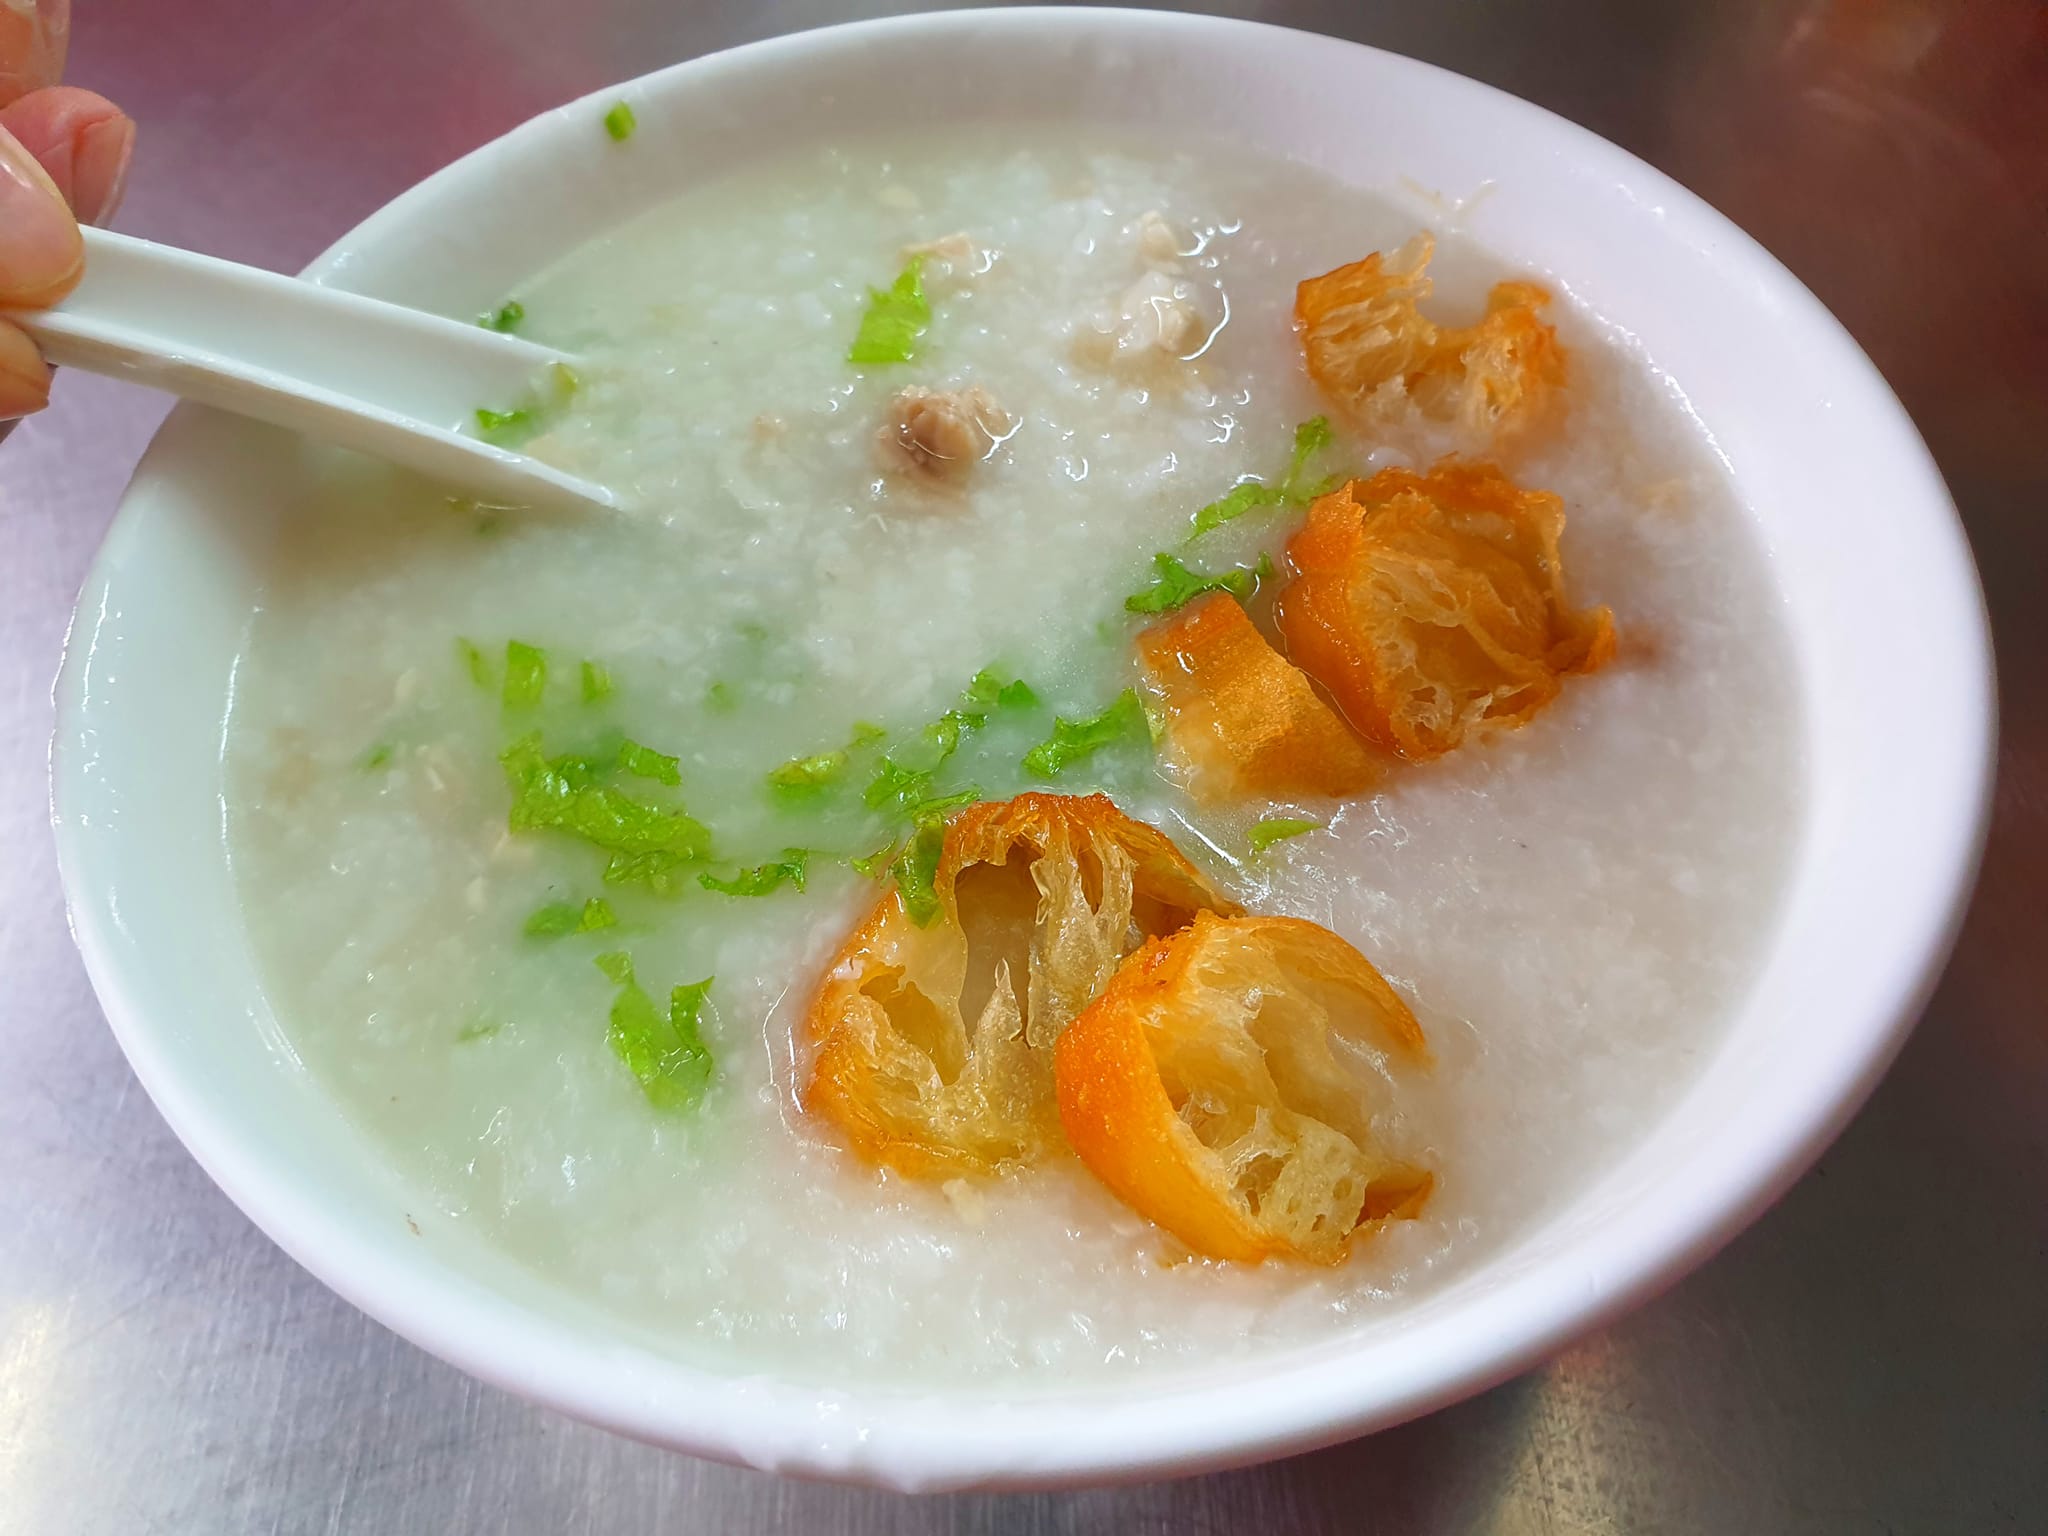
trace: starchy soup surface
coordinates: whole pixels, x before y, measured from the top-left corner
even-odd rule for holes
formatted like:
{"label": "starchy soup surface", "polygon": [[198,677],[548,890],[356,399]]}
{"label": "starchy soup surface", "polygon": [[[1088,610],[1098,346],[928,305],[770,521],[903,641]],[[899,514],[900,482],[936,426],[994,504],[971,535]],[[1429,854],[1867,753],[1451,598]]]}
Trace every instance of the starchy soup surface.
{"label": "starchy soup surface", "polygon": [[617,488],[634,511],[606,518],[482,507],[369,465],[335,462],[278,518],[226,738],[227,834],[250,933],[285,1040],[387,1163],[414,1221],[495,1251],[624,1337],[689,1358],[849,1384],[1115,1378],[1368,1329],[1509,1245],[1621,1158],[1706,1058],[1761,951],[1798,821],[1798,717],[1771,573],[1677,382],[1565,297],[1571,273],[1523,273],[1461,237],[1456,208],[1217,148],[1083,141],[1048,132],[855,145],[734,169],[493,297],[485,319],[574,357],[523,400],[481,401],[477,429]]}

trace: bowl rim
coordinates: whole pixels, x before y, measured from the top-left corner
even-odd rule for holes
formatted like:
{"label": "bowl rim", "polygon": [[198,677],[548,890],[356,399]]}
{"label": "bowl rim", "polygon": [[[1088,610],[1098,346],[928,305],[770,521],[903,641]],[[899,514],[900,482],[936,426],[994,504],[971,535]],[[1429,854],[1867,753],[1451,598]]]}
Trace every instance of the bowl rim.
{"label": "bowl rim", "polygon": [[[1657,1293],[1719,1248],[1786,1190],[1845,1126],[1896,1054],[1932,992],[1960,927],[1988,827],[1996,729],[1989,625],[1962,526],[1930,454],[1874,366],[1821,303],[1760,245],[1678,183],[1589,131],[1475,80],[1361,44],[1233,18],[1114,8],[1052,7],[930,12],[855,22],[772,38],[675,64],[543,113],[467,154],[372,213],[305,269],[315,280],[338,273],[353,246],[386,236],[508,145],[555,132],[560,118],[627,92],[670,91],[732,63],[883,44],[951,28],[1054,27],[1121,34],[1207,31],[1223,47],[1281,34],[1434,76],[1436,88],[1514,104],[1592,168],[1711,232],[1723,254],[1833,353],[1829,370],[1896,448],[1905,476],[1900,498],[1931,517],[1947,540],[1958,653],[1974,662],[1974,687],[1954,700],[1964,735],[1956,782],[1946,785],[1947,863],[1925,893],[1914,952],[1895,958],[1894,1002],[1866,1020],[1858,1054],[1843,1056],[1823,1088],[1772,1125],[1752,1128],[1742,1156],[1703,1172],[1685,1199],[1536,1263],[1500,1283],[1514,1303],[1494,1306],[1491,1326],[1450,1333],[1424,1358],[1397,1339],[1372,1345],[1386,1369],[1367,1379],[1348,1349],[1306,1364],[1293,1354],[1255,1362],[1255,1392],[1244,1381],[1148,1383],[996,1398],[987,1391],[851,1394],[588,1346],[560,1323],[423,1260],[394,1260],[353,1232],[329,1228],[286,1179],[247,1156],[233,1127],[208,1118],[184,1069],[151,1024],[153,1007],[122,963],[115,919],[83,891],[75,795],[86,668],[76,635],[111,577],[112,552],[162,476],[189,406],[176,410],[146,452],[85,582],[57,687],[58,716],[51,757],[52,812],[71,929],[110,1025],[139,1080],[181,1141],[236,1204],[302,1266],[364,1312],[469,1374],[631,1437],[754,1466],[914,1489],[1055,1486],[1211,1470],[1317,1447],[1414,1418],[1502,1381]],[[857,1434],[820,1427],[857,1407]]]}

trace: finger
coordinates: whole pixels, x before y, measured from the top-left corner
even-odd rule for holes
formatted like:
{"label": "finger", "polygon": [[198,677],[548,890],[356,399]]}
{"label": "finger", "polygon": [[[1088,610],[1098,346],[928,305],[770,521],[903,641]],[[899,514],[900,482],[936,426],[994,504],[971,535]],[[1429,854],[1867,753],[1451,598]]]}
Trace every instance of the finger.
{"label": "finger", "polygon": [[82,223],[103,224],[110,219],[123,191],[135,139],[135,124],[111,102],[87,90],[61,86],[36,91],[0,109],[0,129],[9,133],[39,161]]}
{"label": "finger", "polygon": [[6,422],[41,409],[49,402],[50,372],[27,335],[15,326],[0,319],[0,434],[4,434]]}
{"label": "finger", "polygon": [[33,90],[55,84],[61,78],[68,42],[69,0],[0,0],[0,107]]}
{"label": "finger", "polygon": [[34,157],[0,126],[0,308],[43,308],[60,300],[75,285],[83,269],[83,242],[77,225],[53,181]]}

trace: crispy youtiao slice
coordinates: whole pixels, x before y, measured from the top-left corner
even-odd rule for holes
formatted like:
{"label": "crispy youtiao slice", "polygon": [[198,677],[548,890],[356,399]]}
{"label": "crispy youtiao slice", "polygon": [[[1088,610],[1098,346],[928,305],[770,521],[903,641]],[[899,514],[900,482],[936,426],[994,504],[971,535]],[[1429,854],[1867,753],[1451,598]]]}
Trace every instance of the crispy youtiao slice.
{"label": "crispy youtiao slice", "polygon": [[1205,912],[1180,934],[1150,942],[1123,963],[1105,991],[1061,1036],[1055,1053],[1059,1110],[1068,1140],[1088,1168],[1124,1202],[1204,1256],[1251,1263],[1274,1257],[1336,1264],[1356,1235],[1373,1223],[1418,1212],[1433,1186],[1431,1174],[1384,1151],[1374,1121],[1405,1074],[1428,1068],[1429,1053],[1413,1014],[1366,959],[1334,933],[1304,920],[1281,917],[1220,918]]}
{"label": "crispy youtiao slice", "polygon": [[893,890],[851,934],[829,968],[806,1019],[817,1054],[803,1104],[837,1124],[865,1157],[916,1177],[982,1174],[1037,1157],[1061,1141],[1052,1085],[1052,1044],[1073,1017],[1098,993],[1123,957],[1152,936],[1178,931],[1200,910],[1240,911],[1158,830],[1125,816],[1107,797],[1027,793],[1009,801],[979,803],[956,814],[946,828],[935,883],[939,914],[928,927],[916,926]]}
{"label": "crispy youtiao slice", "polygon": [[1433,253],[1434,239],[1424,232],[1393,253],[1376,253],[1298,285],[1294,316],[1310,377],[1351,419],[1366,426],[1399,412],[1408,401],[1430,419],[1457,422],[1473,443],[1503,449],[1551,420],[1560,409],[1569,364],[1553,327],[1539,317],[1552,296],[1533,282],[1502,282],[1491,289],[1483,318],[1468,327],[1442,327],[1422,315],[1417,306],[1433,289],[1425,271]]}
{"label": "crispy youtiao slice", "polygon": [[1352,726],[1374,744],[1417,762],[1441,756],[1477,731],[1521,726],[1557,697],[1564,675],[1594,671],[1613,657],[1615,642],[1611,612],[1605,607],[1574,611],[1565,598],[1559,547],[1564,515],[1559,497],[1520,490],[1492,466],[1444,459],[1424,474],[1393,468],[1319,498],[1287,548],[1294,576],[1278,593],[1278,624],[1292,660],[1327,689]]}
{"label": "crispy youtiao slice", "polygon": [[1318,696],[1306,675],[1272,648],[1233,596],[1214,592],[1141,632],[1136,641],[1150,687],[1168,715],[1167,750],[1192,794],[1205,800],[1298,794],[1339,797],[1357,793],[1378,778],[1378,764],[1333,709]]}

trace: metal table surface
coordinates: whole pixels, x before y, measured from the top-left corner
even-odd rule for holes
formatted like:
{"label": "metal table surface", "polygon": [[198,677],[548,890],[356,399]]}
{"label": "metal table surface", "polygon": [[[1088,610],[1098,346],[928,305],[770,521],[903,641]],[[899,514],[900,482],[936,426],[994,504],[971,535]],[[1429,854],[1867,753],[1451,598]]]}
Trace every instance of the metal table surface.
{"label": "metal table surface", "polygon": [[[2048,731],[2048,11],[2035,0],[1733,0],[1716,6],[1565,0],[1551,6],[1303,0],[1216,8],[1357,37],[1480,77],[1561,111],[1671,170],[1781,254],[1857,333],[1915,412],[1962,506],[1986,576],[2004,674],[2002,772],[1988,862],[1958,953],[1924,1023],[1872,1103],[1808,1179],[1721,1256],[1654,1304],[1504,1388],[1374,1439],[1231,1475],[1070,1495],[904,1498],[771,1478],[666,1454],[585,1428],[469,1381],[357,1314],[283,1257],[213,1188],[148,1106],[106,1030],[66,933],[45,812],[49,693],[75,588],[164,401],[88,377],[61,380],[56,406],[0,447],[0,1536],[250,1532],[992,1531],[997,1532],[1967,1532],[2048,1529]],[[648,67],[754,37],[897,7],[800,0],[78,0],[71,77],[121,100],[144,125],[124,228],[289,270],[398,190],[541,107]]]}

